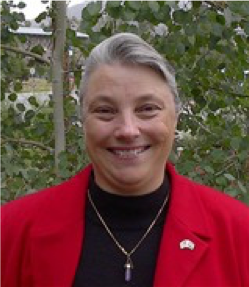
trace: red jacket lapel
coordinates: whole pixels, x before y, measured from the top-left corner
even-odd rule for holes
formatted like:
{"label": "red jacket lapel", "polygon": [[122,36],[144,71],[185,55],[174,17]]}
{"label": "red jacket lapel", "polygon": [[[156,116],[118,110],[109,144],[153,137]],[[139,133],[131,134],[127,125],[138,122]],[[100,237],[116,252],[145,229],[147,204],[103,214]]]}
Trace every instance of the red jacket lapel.
{"label": "red jacket lapel", "polygon": [[[191,188],[190,185],[186,185],[186,180],[182,181],[181,176],[177,175],[171,166],[168,165],[168,170],[170,174],[171,182],[171,197],[169,211],[167,217],[167,222],[165,226],[161,242],[154,283],[154,287],[161,287],[166,285],[171,287],[174,286],[180,287],[188,277],[194,270],[208,248],[209,232],[208,226],[205,219],[206,215],[199,200],[198,196],[194,196],[192,192],[187,192],[187,189]],[[195,245],[193,250],[180,248],[180,243],[185,240],[189,240]]]}
{"label": "red jacket lapel", "polygon": [[[40,223],[34,227],[31,232],[31,261],[34,278],[34,285],[39,286],[68,287],[72,285],[79,258],[81,251],[84,227],[85,194],[88,187],[88,182],[91,168],[89,166],[85,171],[59,187],[55,187],[54,198],[50,199],[45,208],[43,208],[38,221]],[[49,193],[53,193],[53,188],[51,188]],[[56,199],[56,205],[54,201]]]}

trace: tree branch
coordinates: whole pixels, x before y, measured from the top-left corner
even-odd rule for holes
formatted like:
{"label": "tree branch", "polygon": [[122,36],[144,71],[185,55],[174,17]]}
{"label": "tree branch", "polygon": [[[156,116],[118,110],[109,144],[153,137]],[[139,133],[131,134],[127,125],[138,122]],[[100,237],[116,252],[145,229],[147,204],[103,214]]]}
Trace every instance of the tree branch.
{"label": "tree branch", "polygon": [[187,109],[186,111],[187,113],[189,118],[191,118],[191,121],[195,122],[197,125],[209,134],[214,135],[214,133],[213,133],[206,127],[200,122],[198,121],[194,115],[190,114],[190,113]]}
{"label": "tree branch", "polygon": [[224,9],[228,6],[226,2],[228,1],[216,1],[218,2],[210,1],[202,1],[205,3],[209,5],[216,10],[223,11],[224,11]]}
{"label": "tree branch", "polygon": [[215,174],[216,177],[222,175],[225,171],[229,169],[236,164],[236,162],[232,162],[228,164],[224,167],[224,168]]}
{"label": "tree branch", "polygon": [[2,49],[13,52],[18,53],[19,53],[28,57],[31,57],[35,59],[40,62],[45,63],[43,64],[49,65],[51,64],[49,60],[47,60],[41,56],[32,52],[24,50],[20,48],[15,47],[11,47],[6,45],[1,44],[1,49]]}
{"label": "tree branch", "polygon": [[52,154],[54,151],[53,149],[39,142],[23,139],[4,138],[2,141],[2,143],[9,142],[22,144],[20,145],[30,145],[38,147],[47,151]]}
{"label": "tree branch", "polygon": [[[245,94],[239,94],[235,92],[231,91],[232,92],[228,92],[229,94],[236,97],[245,98],[249,98],[249,95]],[[224,93],[224,90],[220,89],[222,88],[214,87],[209,87],[209,90],[213,90],[212,91]]]}

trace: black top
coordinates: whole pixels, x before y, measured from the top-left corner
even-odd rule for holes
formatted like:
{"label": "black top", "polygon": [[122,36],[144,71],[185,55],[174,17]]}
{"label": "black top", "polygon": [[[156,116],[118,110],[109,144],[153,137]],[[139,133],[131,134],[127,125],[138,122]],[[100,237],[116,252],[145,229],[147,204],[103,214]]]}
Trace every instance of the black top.
{"label": "black top", "polygon": [[[145,239],[131,257],[134,267],[132,270],[132,276],[131,281],[125,282],[125,267],[126,257],[118,248],[103,226],[96,214],[88,199],[86,205],[86,211],[85,216],[86,220],[84,241],[82,245],[83,247],[73,286],[78,287],[119,287],[124,286],[149,287],[153,286],[153,281],[160,241],[168,205],[164,209],[153,228]],[[166,175],[163,183],[158,189],[151,193],[139,196],[123,196],[111,194],[103,190],[95,183],[93,173],[91,176],[89,188],[92,198],[99,212],[114,235],[121,245],[128,251],[132,250],[137,243],[142,237],[160,209],[166,196],[169,191],[169,182]]]}

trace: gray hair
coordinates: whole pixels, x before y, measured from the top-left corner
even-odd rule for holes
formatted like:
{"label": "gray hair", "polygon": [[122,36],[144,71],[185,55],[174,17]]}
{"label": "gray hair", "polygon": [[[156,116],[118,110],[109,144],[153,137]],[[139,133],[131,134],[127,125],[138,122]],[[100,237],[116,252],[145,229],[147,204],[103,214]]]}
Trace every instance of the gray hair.
{"label": "gray hair", "polygon": [[[165,58],[164,58],[150,45],[138,36],[131,33],[120,33],[106,39],[95,47],[91,52],[87,60],[86,59],[85,73],[83,74],[80,86],[80,97],[82,106],[84,110],[84,100],[87,90],[87,84],[92,73],[102,64],[111,64],[116,62],[126,64],[135,64],[150,67],[163,77],[174,97],[176,112],[178,114],[181,108],[181,102],[178,93],[174,69],[170,65]],[[83,114],[84,116],[84,112],[82,109]]]}

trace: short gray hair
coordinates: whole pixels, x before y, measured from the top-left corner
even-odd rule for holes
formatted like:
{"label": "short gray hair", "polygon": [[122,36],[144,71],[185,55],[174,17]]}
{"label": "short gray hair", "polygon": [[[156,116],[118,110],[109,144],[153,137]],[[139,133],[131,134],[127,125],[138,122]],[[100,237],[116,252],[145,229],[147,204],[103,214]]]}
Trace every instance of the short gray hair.
{"label": "short gray hair", "polygon": [[80,98],[83,110],[84,108],[84,100],[87,90],[88,81],[91,75],[100,65],[105,64],[121,63],[126,64],[135,64],[150,67],[163,77],[174,97],[176,112],[178,114],[181,108],[181,102],[178,93],[174,70],[172,66],[150,45],[138,36],[131,33],[119,33],[106,39],[95,47],[91,52],[86,62],[84,74],[83,74],[80,86]]}

